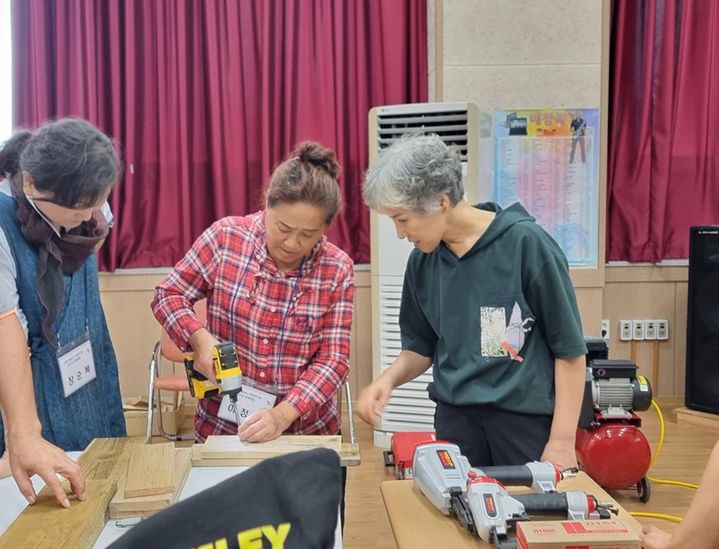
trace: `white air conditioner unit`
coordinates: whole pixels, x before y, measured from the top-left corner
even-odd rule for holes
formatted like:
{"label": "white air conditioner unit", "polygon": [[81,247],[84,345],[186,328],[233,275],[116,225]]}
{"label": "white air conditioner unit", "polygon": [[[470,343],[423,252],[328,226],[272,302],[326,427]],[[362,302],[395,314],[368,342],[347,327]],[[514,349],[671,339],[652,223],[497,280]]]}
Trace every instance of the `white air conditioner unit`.
{"label": "white air conditioner unit", "polygon": [[[436,133],[448,144],[458,147],[461,153],[464,183],[467,199],[472,203],[491,199],[490,176],[480,176],[480,146],[491,145],[489,131],[491,116],[481,115],[476,105],[466,102],[443,102],[436,103],[411,104],[375,107],[369,111],[369,140],[370,162],[374,159],[380,149],[385,148],[401,136],[408,133]],[[401,350],[400,331],[398,321],[403,279],[407,259],[412,248],[407,240],[398,240],[393,222],[386,216],[371,212],[371,273],[373,348],[373,378],[377,378],[395,359]],[[398,431],[417,431],[432,430],[435,404],[428,398],[426,387],[433,380],[431,369],[420,377],[397,388],[393,392],[380,423],[374,433],[374,445],[389,448],[392,433]],[[480,187],[480,178],[485,186]]]}

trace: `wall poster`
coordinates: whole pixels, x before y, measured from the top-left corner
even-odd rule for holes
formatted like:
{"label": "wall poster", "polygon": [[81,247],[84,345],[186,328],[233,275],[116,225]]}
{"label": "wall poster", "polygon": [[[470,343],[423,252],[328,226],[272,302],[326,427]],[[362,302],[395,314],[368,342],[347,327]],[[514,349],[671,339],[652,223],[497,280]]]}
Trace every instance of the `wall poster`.
{"label": "wall poster", "polygon": [[496,110],[494,117],[494,198],[503,207],[519,200],[543,228],[554,237],[566,254],[571,266],[597,266],[598,228],[599,154],[599,109],[542,109],[538,110]]}

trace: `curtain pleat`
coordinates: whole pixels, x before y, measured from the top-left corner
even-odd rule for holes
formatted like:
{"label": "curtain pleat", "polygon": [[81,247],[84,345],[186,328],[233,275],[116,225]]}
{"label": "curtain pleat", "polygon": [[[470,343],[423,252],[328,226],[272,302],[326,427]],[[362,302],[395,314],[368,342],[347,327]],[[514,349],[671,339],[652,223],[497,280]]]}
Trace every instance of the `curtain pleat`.
{"label": "curtain pleat", "polygon": [[612,5],[612,46],[607,204],[607,259],[637,262],[656,262],[666,259],[684,259],[688,257],[689,226],[719,224],[719,3],[709,0],[615,0]]}

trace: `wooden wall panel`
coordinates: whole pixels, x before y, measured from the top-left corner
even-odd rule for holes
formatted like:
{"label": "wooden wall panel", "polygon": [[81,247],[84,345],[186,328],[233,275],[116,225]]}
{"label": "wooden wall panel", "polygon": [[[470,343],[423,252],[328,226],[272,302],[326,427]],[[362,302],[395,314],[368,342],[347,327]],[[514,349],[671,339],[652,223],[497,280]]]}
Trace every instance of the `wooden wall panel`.
{"label": "wooden wall panel", "polygon": [[155,287],[165,276],[165,272],[154,274],[101,274],[100,279],[101,297],[118,361],[121,390],[122,396],[139,396],[147,393],[148,367],[153,348],[160,335],[160,327],[149,308]]}
{"label": "wooden wall panel", "polygon": [[354,321],[355,331],[353,343],[354,347],[352,383],[353,397],[355,400],[360,390],[372,381],[372,325],[371,302],[370,271],[357,272],[357,284]]}
{"label": "wooden wall panel", "polygon": [[685,388],[686,356],[688,300],[688,282],[677,282],[675,291],[674,328],[670,327],[670,342],[673,342],[672,348],[673,352],[674,389],[673,394],[684,396]]}
{"label": "wooden wall panel", "polygon": [[684,395],[684,371],[686,340],[686,302],[687,298],[686,283],[687,269],[683,267],[636,266],[632,267],[610,267],[606,269],[607,281],[604,289],[603,318],[610,320],[610,358],[632,358],[632,344],[619,339],[619,321],[639,319],[667,319],[669,323],[669,340],[655,343],[648,341],[634,343],[635,357],[641,373],[651,378],[655,347],[659,365],[659,385],[653,388],[655,395],[666,396]]}
{"label": "wooden wall panel", "polygon": [[603,292],[602,288],[583,287],[575,289],[581,318],[583,331],[585,335],[590,335],[597,336],[601,335],[601,328]]}

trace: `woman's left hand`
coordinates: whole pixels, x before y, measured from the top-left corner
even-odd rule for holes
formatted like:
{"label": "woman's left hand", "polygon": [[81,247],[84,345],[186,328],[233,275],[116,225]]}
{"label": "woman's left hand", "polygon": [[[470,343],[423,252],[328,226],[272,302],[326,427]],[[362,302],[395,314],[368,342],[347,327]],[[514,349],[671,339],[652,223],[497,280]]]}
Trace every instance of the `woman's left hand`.
{"label": "woman's left hand", "polygon": [[239,427],[238,434],[243,441],[252,442],[263,442],[275,439],[284,433],[294,420],[286,411],[281,408],[284,403],[281,403],[277,406],[270,409],[260,409],[251,414]]}
{"label": "woman's left hand", "polygon": [[576,468],[578,467],[575,448],[574,441],[554,441],[550,439],[544,449],[541,459],[543,461],[548,461],[552,463],[561,471]]}

